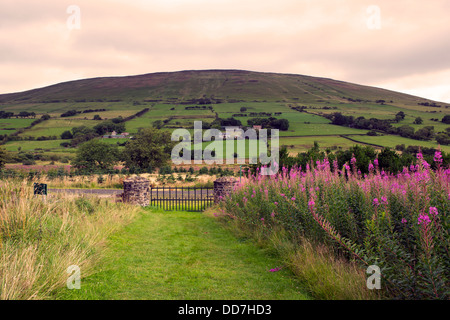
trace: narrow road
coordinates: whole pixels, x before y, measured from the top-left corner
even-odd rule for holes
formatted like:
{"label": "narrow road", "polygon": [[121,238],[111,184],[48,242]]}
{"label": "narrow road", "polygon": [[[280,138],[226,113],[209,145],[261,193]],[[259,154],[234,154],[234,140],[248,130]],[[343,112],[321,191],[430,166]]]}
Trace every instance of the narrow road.
{"label": "narrow road", "polygon": [[123,189],[57,189],[51,188],[47,190],[49,191],[47,192],[59,192],[59,193],[63,192],[67,193],[86,194],[109,195],[115,195],[123,193]]}

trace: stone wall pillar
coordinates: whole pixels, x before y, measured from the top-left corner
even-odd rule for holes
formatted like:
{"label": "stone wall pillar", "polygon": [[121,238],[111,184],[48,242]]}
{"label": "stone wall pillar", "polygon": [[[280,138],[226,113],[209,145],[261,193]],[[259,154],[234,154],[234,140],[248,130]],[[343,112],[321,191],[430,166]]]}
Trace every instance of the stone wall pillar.
{"label": "stone wall pillar", "polygon": [[151,193],[150,185],[150,181],[142,177],[133,177],[135,178],[130,178],[123,181],[124,190],[123,195],[123,202],[129,203],[142,206],[148,206],[150,203],[150,191]]}
{"label": "stone wall pillar", "polygon": [[237,184],[238,182],[239,181],[234,178],[230,177],[221,177],[214,181],[214,203],[218,203],[218,202],[229,194]]}

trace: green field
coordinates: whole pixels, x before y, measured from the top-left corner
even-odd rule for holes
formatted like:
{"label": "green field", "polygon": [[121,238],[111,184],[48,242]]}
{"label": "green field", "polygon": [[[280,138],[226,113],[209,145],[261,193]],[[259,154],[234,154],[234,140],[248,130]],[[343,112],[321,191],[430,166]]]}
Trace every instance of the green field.
{"label": "green field", "polygon": [[[364,143],[384,146],[385,147],[395,148],[398,145],[404,144],[407,148],[407,146],[417,145],[425,147],[438,149],[439,145],[435,142],[429,141],[421,141],[415,140],[393,135],[387,135],[374,137],[370,136],[355,136],[349,135],[349,138]],[[450,146],[440,146],[441,150],[445,152],[450,152]]]}
{"label": "green field", "polygon": [[91,120],[66,119],[65,119],[64,118],[60,119],[51,119],[43,122],[24,132],[19,136],[31,136],[35,137],[44,136],[55,136],[59,137],[65,130],[70,130],[74,127],[79,126],[84,126],[93,127],[99,122]]}
{"label": "green field", "polygon": [[63,142],[68,142],[71,140],[46,140],[44,141],[11,141],[4,145],[4,148],[9,151],[17,151],[20,147],[22,151],[29,151],[38,149],[42,149],[46,150],[50,149],[55,152],[55,149],[62,150],[66,150],[64,151],[70,150],[59,146]]}
{"label": "green field", "polygon": [[[249,113],[271,113],[273,117],[288,120],[290,125],[288,131],[280,131],[281,143],[288,145],[291,153],[305,151],[317,141],[322,148],[345,149],[359,143],[393,147],[399,144],[438,147],[435,141],[426,142],[393,136],[364,136],[368,131],[334,125],[324,116],[336,112],[349,116],[392,120],[399,111],[405,112],[405,119],[392,126],[410,125],[416,130],[426,126],[434,126],[435,132],[441,132],[450,126],[441,122],[442,116],[450,114],[450,105],[437,101],[438,107],[419,105],[431,100],[382,89],[322,78],[299,75],[263,73],[235,70],[207,70],[160,73],[129,77],[96,78],[64,83],[32,91],[0,96],[0,110],[15,112],[32,111],[36,113],[36,119],[48,113],[52,118],[24,131],[20,137],[56,136],[58,140],[63,132],[77,126],[93,127],[100,122],[92,120],[97,113],[104,120],[120,116],[127,117],[149,107],[148,112],[125,123],[126,131],[134,135],[141,128],[151,127],[156,120],[164,121],[163,130],[171,132],[179,127],[191,131],[195,120],[210,124],[217,116],[223,119],[244,113],[248,116],[235,116],[246,127],[250,118],[255,118]],[[40,141],[7,142],[6,149],[13,151],[23,144],[23,150],[50,149],[55,152],[69,152],[58,146],[60,142]],[[34,119],[13,119],[0,119],[0,134],[11,134],[15,130],[4,130],[10,128],[20,129],[29,126]],[[74,109],[80,111],[91,109],[105,109],[106,111],[79,114],[66,118],[60,118],[61,113]],[[422,118],[423,123],[419,125],[412,124],[417,117]],[[296,111],[295,107],[305,107],[305,112]],[[103,140],[115,145],[119,140]],[[356,142],[345,139],[342,135],[347,135]]]}

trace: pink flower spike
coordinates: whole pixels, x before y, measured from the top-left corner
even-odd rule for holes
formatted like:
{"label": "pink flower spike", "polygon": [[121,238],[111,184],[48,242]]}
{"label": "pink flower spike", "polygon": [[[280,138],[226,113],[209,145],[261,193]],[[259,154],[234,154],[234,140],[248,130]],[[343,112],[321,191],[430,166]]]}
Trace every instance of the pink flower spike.
{"label": "pink flower spike", "polygon": [[292,197],[291,200],[294,201],[297,199],[294,197]]}
{"label": "pink flower spike", "polygon": [[430,215],[434,215],[436,216],[438,215],[438,211],[436,207],[430,207],[429,210]]}
{"label": "pink flower spike", "polygon": [[375,206],[379,206],[380,204],[378,198],[374,198],[373,201],[373,205]]}
{"label": "pink flower spike", "polygon": [[401,222],[402,224],[406,224],[407,222],[408,221],[404,218],[402,218]]}
{"label": "pink flower spike", "polygon": [[442,161],[442,155],[440,150],[436,150],[434,157],[434,161],[437,163],[442,163],[443,159]]}
{"label": "pink flower spike", "polygon": [[418,224],[421,225],[425,225],[425,226],[429,224],[432,221],[430,220],[428,215],[421,214],[418,219]]}

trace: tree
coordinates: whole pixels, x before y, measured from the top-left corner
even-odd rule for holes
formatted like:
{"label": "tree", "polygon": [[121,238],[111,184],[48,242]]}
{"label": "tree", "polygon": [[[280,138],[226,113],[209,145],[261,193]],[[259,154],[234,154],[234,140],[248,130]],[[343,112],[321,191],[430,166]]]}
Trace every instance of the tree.
{"label": "tree", "polygon": [[414,138],[418,140],[430,140],[433,138],[434,134],[434,127],[432,126],[426,126],[416,131]]}
{"label": "tree", "polygon": [[402,111],[398,112],[395,116],[396,123],[397,122],[401,122],[399,121],[404,120],[405,116],[406,116],[404,112]]}
{"label": "tree", "polygon": [[442,118],[442,122],[446,124],[450,124],[450,115],[446,115]]}
{"label": "tree", "polygon": [[244,112],[248,110],[247,109],[246,107],[241,107],[240,110],[240,112]]}
{"label": "tree", "polygon": [[129,141],[125,146],[125,148],[122,154],[122,158],[125,162],[125,165],[129,168],[138,168],[142,169],[161,167],[167,164],[171,156],[171,151],[176,142],[171,141],[171,136],[169,132],[165,132],[155,128],[146,128],[140,130],[133,140]]}
{"label": "tree", "polygon": [[111,145],[96,139],[94,139],[81,144],[78,148],[75,157],[73,164],[77,169],[82,169],[90,171],[97,169],[111,169],[119,160],[119,152],[117,146]]}
{"label": "tree", "polygon": [[65,131],[61,134],[61,139],[65,140],[66,139],[72,139],[73,137],[72,133],[70,132],[72,131],[67,130]]}
{"label": "tree", "polygon": [[398,134],[403,137],[412,138],[414,136],[414,132],[415,132],[414,128],[408,125],[403,125],[398,128]]}
{"label": "tree", "polygon": [[419,125],[423,123],[423,121],[421,117],[417,117],[413,123],[414,124],[419,124]]}
{"label": "tree", "polygon": [[26,111],[21,111],[23,112],[20,112],[18,116],[22,118],[27,118],[32,115],[30,113]]}
{"label": "tree", "polygon": [[76,115],[78,112],[75,110],[70,110],[60,115],[60,117],[68,117]]}
{"label": "tree", "polygon": [[153,122],[152,126],[157,129],[161,129],[164,125],[164,124],[161,120],[157,120]]}
{"label": "tree", "polygon": [[450,136],[448,134],[442,133],[440,133],[436,135],[436,140],[439,144],[444,145],[449,145],[450,143]]}
{"label": "tree", "polygon": [[97,137],[98,135],[95,131],[94,129],[84,126],[78,126],[80,127],[76,127],[72,128],[73,140],[72,138],[71,144],[72,146],[76,146],[82,143],[93,139]]}
{"label": "tree", "polygon": [[289,121],[286,119],[275,119],[270,122],[270,126],[276,129],[278,129],[282,131],[287,131],[289,128]]}
{"label": "tree", "polygon": [[221,121],[221,126],[225,127],[228,126],[240,126],[242,125],[241,121],[232,117],[231,118],[223,119],[219,120]]}
{"label": "tree", "polygon": [[101,115],[96,114],[98,115],[94,115],[93,120],[101,120],[103,119],[99,116]]}
{"label": "tree", "polygon": [[97,125],[93,128],[98,135],[103,135],[109,132],[115,131],[117,133],[121,133],[125,131],[125,123],[115,123],[111,120],[107,120]]}

